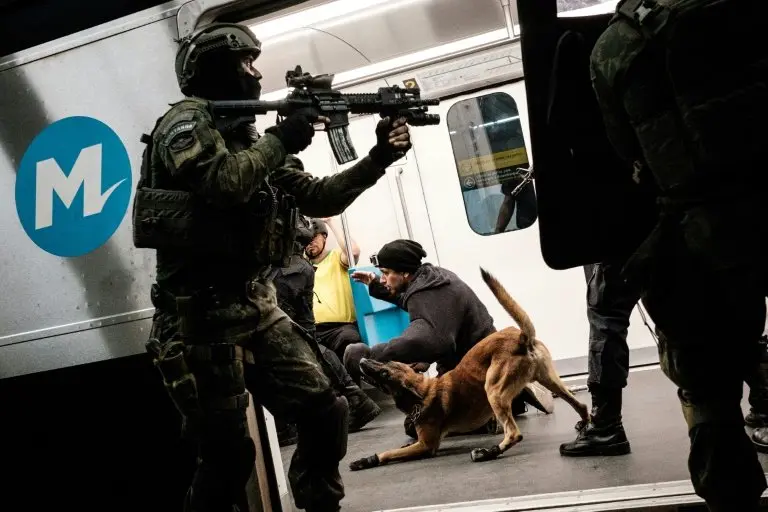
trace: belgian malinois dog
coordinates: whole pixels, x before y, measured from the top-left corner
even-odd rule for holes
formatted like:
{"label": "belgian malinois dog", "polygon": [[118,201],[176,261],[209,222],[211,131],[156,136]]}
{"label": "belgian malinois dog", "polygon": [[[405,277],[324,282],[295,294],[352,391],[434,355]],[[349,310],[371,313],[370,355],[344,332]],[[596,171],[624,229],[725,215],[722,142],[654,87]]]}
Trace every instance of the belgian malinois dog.
{"label": "belgian malinois dog", "polygon": [[501,443],[487,448],[476,448],[471,451],[471,460],[476,462],[494,459],[522,440],[522,435],[513,417],[512,402],[528,383],[536,381],[568,403],[585,422],[589,421],[588,407],[574,397],[561,380],[554,367],[550,353],[544,344],[536,338],[534,326],[527,314],[509,294],[497,279],[481,267],[482,277],[500,303],[520,327],[511,326],[486,337],[470,349],[455,368],[438,377],[431,377],[415,372],[409,365],[397,362],[382,363],[368,359],[361,359],[360,366],[364,379],[393,397],[396,407],[404,413],[414,415],[418,440],[411,444],[350,462],[352,471],[371,468],[394,461],[402,461],[434,456],[443,438],[448,434],[472,431],[486,424],[493,415],[503,425],[504,437]]}

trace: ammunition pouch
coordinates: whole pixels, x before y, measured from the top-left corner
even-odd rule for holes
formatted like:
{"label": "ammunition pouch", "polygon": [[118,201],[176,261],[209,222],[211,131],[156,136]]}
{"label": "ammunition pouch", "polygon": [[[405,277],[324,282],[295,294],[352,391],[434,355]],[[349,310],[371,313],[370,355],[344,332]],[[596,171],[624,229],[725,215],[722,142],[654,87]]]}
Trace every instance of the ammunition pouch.
{"label": "ammunition pouch", "polygon": [[165,250],[193,250],[197,253],[227,255],[254,252],[260,236],[271,217],[275,216],[273,209],[274,202],[269,193],[263,190],[258,193],[253,203],[243,207],[221,208],[205,202],[189,192],[178,190],[169,190],[145,187],[137,187],[133,209],[133,239],[135,247]]}
{"label": "ammunition pouch", "polygon": [[295,245],[297,233],[298,210],[294,197],[279,191],[275,194],[276,206],[271,217],[266,224],[266,228],[260,241],[258,249],[258,260],[268,263],[276,267],[288,267],[295,250]]}
{"label": "ammunition pouch", "polygon": [[154,365],[160,372],[168,394],[182,417],[182,436],[190,438],[226,435],[246,436],[248,428],[245,412],[249,404],[249,397],[245,387],[243,363],[254,363],[253,354],[242,347],[231,343],[218,343],[207,345],[186,345],[178,340],[162,344],[153,337],[146,344],[147,351],[152,355]]}

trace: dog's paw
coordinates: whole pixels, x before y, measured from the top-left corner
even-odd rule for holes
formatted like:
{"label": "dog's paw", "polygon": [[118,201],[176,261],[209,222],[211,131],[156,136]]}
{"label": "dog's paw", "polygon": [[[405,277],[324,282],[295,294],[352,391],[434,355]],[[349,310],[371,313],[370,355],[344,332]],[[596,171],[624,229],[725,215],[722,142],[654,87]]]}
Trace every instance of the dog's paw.
{"label": "dog's paw", "polygon": [[377,454],[356,460],[350,463],[349,467],[351,471],[355,471],[373,468],[379,466],[379,459]]}
{"label": "dog's paw", "polygon": [[476,448],[471,451],[471,460],[474,462],[479,462],[491,460],[495,459],[501,454],[501,450],[499,449],[498,445],[495,445],[490,448]]}

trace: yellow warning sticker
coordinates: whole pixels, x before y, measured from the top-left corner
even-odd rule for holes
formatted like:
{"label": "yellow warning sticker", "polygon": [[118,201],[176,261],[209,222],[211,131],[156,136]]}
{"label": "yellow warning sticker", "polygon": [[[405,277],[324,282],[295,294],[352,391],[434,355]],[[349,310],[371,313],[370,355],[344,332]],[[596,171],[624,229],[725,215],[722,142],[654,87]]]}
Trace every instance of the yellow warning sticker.
{"label": "yellow warning sticker", "polygon": [[468,176],[525,164],[529,163],[527,152],[525,147],[520,147],[499,152],[488,155],[461,160],[457,162],[458,171],[460,176],[464,177]]}

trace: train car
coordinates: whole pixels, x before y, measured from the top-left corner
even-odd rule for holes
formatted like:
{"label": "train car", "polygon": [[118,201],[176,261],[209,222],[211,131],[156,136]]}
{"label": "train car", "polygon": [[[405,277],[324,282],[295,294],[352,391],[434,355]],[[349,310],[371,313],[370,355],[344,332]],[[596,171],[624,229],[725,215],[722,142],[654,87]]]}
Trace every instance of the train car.
{"label": "train car", "polygon": [[[153,311],[149,291],[154,272],[154,252],[133,248],[129,213],[143,149],[140,138],[171,103],[181,98],[174,73],[175,40],[216,19],[248,23],[264,43],[257,66],[263,76],[263,100],[286,96],[285,71],[298,65],[311,74],[334,73],[334,87],[344,92],[374,92],[380,86],[418,87],[423,97],[439,99],[440,125],[412,128],[413,149],[343,213],[344,232],[361,246],[361,265],[387,241],[411,237],[425,246],[428,261],[454,271],[476,291],[500,328],[513,324],[481,280],[479,265],[493,272],[529,313],[561,372],[574,385],[584,384],[589,339],[583,269],[554,270],[544,261],[539,235],[535,177],[515,198],[512,218],[501,217],[505,182],[532,169],[528,115],[529,96],[548,92],[525,90],[516,2],[508,0],[192,0],[85,3],[48,1],[0,5],[0,190],[2,305],[0,312],[0,432],[4,464],[9,470],[0,504],[6,510],[73,506],[82,509],[179,511],[194,465],[194,449],[178,440],[178,416],[144,350]],[[560,457],[557,446],[574,438],[575,414],[558,401],[554,415],[529,412],[519,421],[526,440],[492,464],[471,464],[468,452],[478,437],[445,440],[442,457],[352,473],[346,469],[350,460],[403,442],[402,416],[384,399],[384,413],[362,432],[351,434],[342,469],[347,494],[342,510],[578,510],[619,509],[701,503],[690,487],[686,464],[688,439],[673,387],[661,373],[651,324],[638,306],[627,331],[632,370],[623,413],[634,453],[624,457],[573,460]],[[250,486],[253,510],[295,510],[284,476],[293,447],[279,449],[271,414],[252,408],[252,430],[261,448]],[[314,176],[327,176],[341,170],[323,133],[299,156]],[[603,16],[614,9],[616,0],[557,0],[559,16]],[[349,131],[359,155],[373,145],[376,116],[352,116]],[[276,121],[273,114],[257,117],[260,132]],[[103,172],[98,159],[110,159],[109,173]]]}

